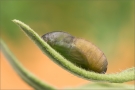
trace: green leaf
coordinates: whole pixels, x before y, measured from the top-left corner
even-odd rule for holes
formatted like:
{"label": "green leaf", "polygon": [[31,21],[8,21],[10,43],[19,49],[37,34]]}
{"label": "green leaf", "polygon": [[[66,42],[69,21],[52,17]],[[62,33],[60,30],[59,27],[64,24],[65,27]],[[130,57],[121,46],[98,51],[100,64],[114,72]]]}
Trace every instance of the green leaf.
{"label": "green leaf", "polygon": [[87,89],[91,90],[90,89],[96,90],[94,89],[99,90],[115,90],[115,89],[119,90],[123,90],[127,89],[125,90],[134,89],[134,85],[118,84],[119,83],[115,84],[117,83],[103,83],[99,82],[97,83],[92,83],[88,84],[75,88],[77,90],[86,90],[84,89],[89,90]]}
{"label": "green leaf", "polygon": [[78,67],[72,63],[70,62],[62,56],[52,48],[45,42],[43,40],[35,31],[34,33],[34,29],[33,31],[29,26],[18,20],[13,20],[13,22],[17,24],[24,32],[30,39],[34,41],[37,46],[48,56],[56,63],[65,69],[69,71],[75,75],[79,76],[88,80],[98,81],[109,82],[115,83],[119,83],[135,80],[135,69],[134,67],[115,74],[100,74],[93,72],[87,71],[83,69]]}
{"label": "green leaf", "polygon": [[56,90],[54,87],[47,84],[39,79],[31,73],[26,69],[24,68],[22,64],[19,63],[19,62],[10,51],[7,47],[5,43],[1,40],[0,41],[1,41],[0,46],[2,51],[7,59],[14,69],[19,75],[22,79],[35,89],[38,90]]}

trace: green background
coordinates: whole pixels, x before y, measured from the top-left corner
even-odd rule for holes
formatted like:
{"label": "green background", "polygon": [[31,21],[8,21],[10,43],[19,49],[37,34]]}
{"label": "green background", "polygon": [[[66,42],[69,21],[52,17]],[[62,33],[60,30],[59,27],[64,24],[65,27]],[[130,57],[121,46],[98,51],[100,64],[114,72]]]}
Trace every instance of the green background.
{"label": "green background", "polygon": [[[108,68],[108,73],[112,71],[119,71],[119,69],[125,69],[129,67],[133,67],[134,63],[134,24],[135,26],[134,18],[135,15],[134,10],[135,3],[134,5],[134,0],[63,0],[27,0],[1,0],[0,3],[0,36],[8,45],[17,57],[21,60],[21,56],[32,58],[32,53],[34,53],[34,49],[29,50],[30,46],[26,46],[29,41],[31,46],[31,47],[35,47],[33,44],[12,21],[13,19],[17,19],[27,24],[41,36],[46,33],[48,32],[57,31],[62,31],[67,32],[74,36],[81,38],[83,38],[89,41],[90,41],[100,48],[105,54],[108,59],[110,71]],[[21,51],[21,47],[22,45],[26,45],[25,47],[29,49],[24,52],[31,51],[30,55],[25,55],[25,53]],[[23,60],[28,62],[30,61],[22,59],[23,62]],[[18,50],[18,52],[14,51],[14,49]],[[124,66],[121,65],[123,64]]]}

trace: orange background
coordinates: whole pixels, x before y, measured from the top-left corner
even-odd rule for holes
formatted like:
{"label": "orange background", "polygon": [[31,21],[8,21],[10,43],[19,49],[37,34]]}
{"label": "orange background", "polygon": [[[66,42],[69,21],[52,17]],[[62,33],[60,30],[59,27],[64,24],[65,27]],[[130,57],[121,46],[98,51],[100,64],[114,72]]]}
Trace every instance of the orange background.
{"label": "orange background", "polygon": [[[53,62],[39,50],[39,49],[32,41],[28,40],[26,41],[29,41],[25,44],[22,44],[17,47],[21,49],[16,49],[14,45],[13,45],[11,41],[8,42],[11,49],[15,54],[20,61],[29,71],[33,73],[42,80],[58,88],[75,87],[91,82],[83,79],[73,75],[60,67]],[[26,84],[16,73],[5,58],[2,53],[0,53],[1,57],[1,89],[31,89],[31,87]],[[108,68],[107,73],[115,73],[130,67],[133,67],[134,65],[134,61],[131,61],[132,60],[134,59],[133,53],[134,53],[132,46],[127,46],[132,44],[127,44],[123,42],[120,43],[123,44],[130,48],[126,49],[126,53],[121,53],[122,50],[123,52],[124,47],[117,47],[120,49],[118,53],[118,57],[112,58],[112,60],[108,60]],[[129,84],[134,84],[134,82],[132,81],[130,82],[126,82]],[[23,41],[22,43],[24,43]],[[114,62],[113,60],[114,58]],[[129,61],[130,60],[130,63]]]}
{"label": "orange background", "polygon": [[[75,87],[91,82],[92,81],[85,80],[74,75],[68,72],[60,67],[50,60],[47,56],[43,54],[35,44],[29,39],[25,35],[11,20],[17,19],[22,21],[28,25],[37,32],[40,36],[47,32],[58,31],[62,31],[67,32],[74,36],[82,38],[92,42],[104,52],[108,60],[108,67],[107,74],[119,72],[128,68],[134,67],[134,55],[135,57],[134,49],[135,51],[134,44],[134,27],[135,23],[134,21],[135,17],[134,8],[135,5],[134,0],[66,0],[49,0],[7,0],[0,0],[0,36],[5,42],[9,48],[20,62],[24,65],[24,67],[34,74],[42,80],[58,88]],[[1,89],[5,89],[9,90],[14,89],[31,89],[31,87],[26,84],[16,73],[6,59],[0,51],[0,75]],[[126,82],[126,84],[134,84],[134,80],[130,82]]]}

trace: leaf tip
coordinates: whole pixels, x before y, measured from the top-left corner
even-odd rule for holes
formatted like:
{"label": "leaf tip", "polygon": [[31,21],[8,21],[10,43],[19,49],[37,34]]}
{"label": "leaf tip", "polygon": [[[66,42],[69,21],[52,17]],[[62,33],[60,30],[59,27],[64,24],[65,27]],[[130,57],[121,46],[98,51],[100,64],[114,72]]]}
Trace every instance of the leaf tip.
{"label": "leaf tip", "polygon": [[15,19],[11,20],[15,23],[16,23],[20,20]]}
{"label": "leaf tip", "polygon": [[22,22],[16,19],[13,19],[15,20],[11,20],[16,24],[19,25],[20,22]]}
{"label": "leaf tip", "polygon": [[29,26],[22,22],[16,19],[12,20],[14,23],[18,25],[21,29],[24,28],[31,29]]}

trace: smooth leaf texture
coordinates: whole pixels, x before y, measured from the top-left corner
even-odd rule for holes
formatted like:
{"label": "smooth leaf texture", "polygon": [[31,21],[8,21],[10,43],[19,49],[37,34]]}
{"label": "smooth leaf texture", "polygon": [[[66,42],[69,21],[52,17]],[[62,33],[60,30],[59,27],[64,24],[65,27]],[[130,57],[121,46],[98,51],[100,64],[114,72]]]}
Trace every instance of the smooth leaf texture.
{"label": "smooth leaf texture", "polygon": [[114,89],[119,90],[123,90],[127,89],[125,90],[134,89],[135,87],[132,85],[120,84],[116,83],[118,84],[114,83],[101,83],[97,82],[99,83],[92,83],[81,86],[74,89],[75,90],[87,90],[91,89],[96,90],[116,90]]}
{"label": "smooth leaf texture", "polygon": [[22,66],[23,65],[19,63],[19,62],[10,51],[7,47],[5,43],[1,40],[0,39],[0,43],[1,49],[7,59],[16,72],[17,72],[22,79],[35,89],[38,90],[56,90],[54,87],[47,84],[39,79],[35,76]]}
{"label": "smooth leaf texture", "polygon": [[135,80],[135,68],[130,68],[121,72],[113,74],[100,74],[93,72],[87,71],[83,69],[76,66],[67,60],[52,48],[45,42],[44,42],[38,34],[27,25],[22,22],[18,20],[13,20],[13,22],[17,24],[24,32],[30,39],[34,41],[37,46],[48,56],[56,63],[65,69],[69,71],[75,75],[76,75],[80,77],[84,78],[88,80],[99,81],[107,82],[118,83],[126,82],[130,81]]}
{"label": "smooth leaf texture", "polygon": [[[1,40],[1,44],[0,45],[1,45],[1,49],[3,53],[9,62],[13,67],[22,79],[36,90],[56,90],[58,89],[53,89],[55,88],[51,86],[46,84],[40,80],[36,77],[34,76],[21,65],[20,63],[9,50],[5,43]],[[121,84],[105,83],[101,82],[103,83],[92,83],[77,87],[78,88],[65,88],[65,90],[69,89],[73,90],[72,89],[76,90],[81,89],[108,89],[106,90],[111,89],[134,89],[134,86],[132,85]],[[134,69],[129,69],[127,70],[125,71],[127,72],[131,70],[132,70]]]}

